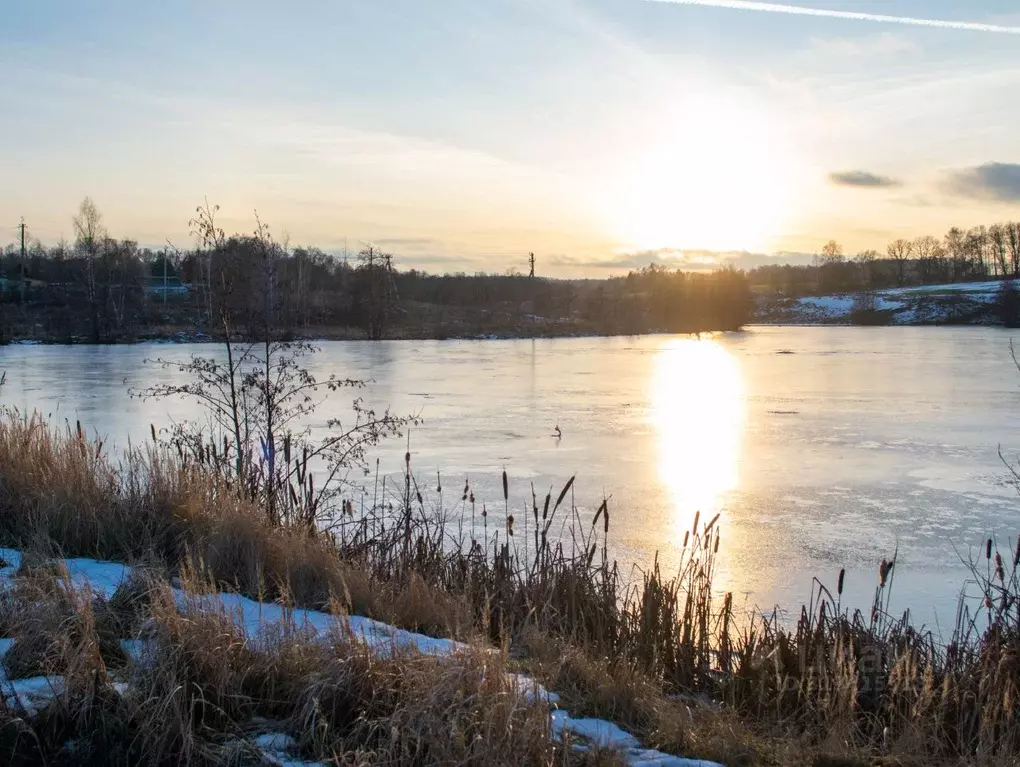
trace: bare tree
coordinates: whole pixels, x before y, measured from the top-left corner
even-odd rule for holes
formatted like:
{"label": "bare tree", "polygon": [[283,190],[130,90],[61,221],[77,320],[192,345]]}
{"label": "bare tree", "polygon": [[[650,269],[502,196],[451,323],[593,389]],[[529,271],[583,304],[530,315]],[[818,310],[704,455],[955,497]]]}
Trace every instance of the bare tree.
{"label": "bare tree", "polygon": [[860,281],[863,286],[869,289],[873,287],[875,263],[879,257],[879,253],[873,249],[869,249],[860,252],[854,256],[854,261],[858,268]]}
{"label": "bare tree", "polygon": [[107,237],[100,212],[90,197],[85,197],[80,205],[78,214],[72,218],[76,239],[76,249],[84,257],[86,264],[86,289],[91,321],[91,339],[94,344],[100,341],[100,323],[96,275],[98,259]]}
{"label": "bare tree", "polygon": [[214,252],[222,246],[225,240],[225,235],[223,230],[217,226],[216,215],[219,210],[219,205],[211,206],[206,198],[204,204],[197,207],[195,216],[189,222],[192,233],[199,240],[199,252],[200,260],[199,271],[202,277],[201,282],[204,293],[207,322],[211,327],[214,323],[212,262]]}
{"label": "bare tree", "polygon": [[1006,230],[1007,246],[1010,258],[1011,273],[1014,278],[1020,276],[1020,223],[1016,222],[1010,222],[1005,225]]}
{"label": "bare tree", "polygon": [[1008,275],[1008,255],[1007,234],[1006,225],[997,223],[987,229],[989,251],[993,274],[998,274],[1004,276]]}
{"label": "bare tree", "polygon": [[822,255],[823,263],[831,264],[842,263],[844,259],[843,249],[841,245],[834,240],[830,240],[822,247]]}
{"label": "bare tree", "polygon": [[[277,268],[283,249],[271,239],[268,227],[257,218],[253,237],[224,239],[210,215],[199,220],[197,232],[202,242],[211,243],[211,257],[239,242],[246,264],[228,263],[215,269],[216,279],[223,282],[216,304],[224,336],[223,358],[192,356],[189,362],[154,360],[155,365],[187,375],[186,383],[162,382],[135,395],[143,397],[185,397],[203,406],[209,415],[210,428],[185,423],[172,428],[169,441],[183,455],[208,465],[240,493],[261,503],[271,525],[298,525],[313,535],[324,518],[329,522],[336,509],[333,503],[346,485],[348,471],[365,468],[365,451],[417,421],[368,408],[360,397],[353,400],[350,418],[328,418],[322,437],[313,437],[308,419],[329,393],[365,387],[364,381],[333,376],[320,381],[304,367],[304,360],[317,350],[309,344],[284,341],[276,325],[279,292]],[[246,331],[251,340],[235,342],[230,297],[242,272],[255,280],[242,287],[239,295],[251,306]],[[322,467],[317,480],[311,470],[317,465]]]}
{"label": "bare tree", "polygon": [[988,273],[989,269],[987,264],[990,254],[988,230],[984,225],[975,227],[967,231],[964,241],[964,251],[966,255],[966,269],[968,277],[980,277]]}
{"label": "bare tree", "polygon": [[930,236],[923,236],[915,239],[912,244],[914,257],[917,262],[918,269],[923,282],[929,282],[939,277],[944,271],[943,267],[945,258],[945,252],[943,246],[937,238]]}
{"label": "bare tree", "polygon": [[900,238],[894,241],[887,246],[887,253],[894,266],[897,286],[902,288],[906,282],[906,272],[908,264],[913,252],[913,243],[905,239]]}
{"label": "bare tree", "polygon": [[944,244],[950,272],[949,277],[950,281],[954,281],[960,278],[965,271],[964,266],[966,259],[966,252],[965,233],[957,227],[952,227],[944,237]]}

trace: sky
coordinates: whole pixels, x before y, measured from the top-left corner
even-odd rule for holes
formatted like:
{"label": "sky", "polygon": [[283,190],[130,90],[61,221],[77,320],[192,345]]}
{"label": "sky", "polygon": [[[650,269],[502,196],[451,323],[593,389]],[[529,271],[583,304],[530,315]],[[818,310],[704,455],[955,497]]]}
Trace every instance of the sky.
{"label": "sky", "polygon": [[434,272],[527,269],[527,253],[535,252],[539,272],[553,276],[601,275],[656,261],[686,266],[804,261],[833,238],[851,253],[910,237],[1020,217],[1020,14],[1014,0],[796,0],[785,5],[737,0],[326,0],[142,3],[132,0],[35,0],[7,8],[0,36],[0,242],[13,241],[22,216],[31,235],[48,244],[73,236],[71,219],[84,195],[94,199],[111,234],[149,246],[192,244],[188,221],[203,199],[220,206],[220,222],[228,232],[250,232],[257,213],[277,238],[338,252],[372,243],[395,254],[396,264]]}

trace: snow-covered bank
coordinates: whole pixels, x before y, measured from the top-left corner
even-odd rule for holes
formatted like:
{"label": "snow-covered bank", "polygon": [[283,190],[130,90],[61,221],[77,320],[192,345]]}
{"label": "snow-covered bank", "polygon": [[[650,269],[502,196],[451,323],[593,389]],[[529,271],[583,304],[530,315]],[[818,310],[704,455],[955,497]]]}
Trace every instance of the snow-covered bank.
{"label": "snow-covered bank", "polygon": [[759,299],[755,314],[755,322],[766,324],[866,324],[891,325],[972,324],[995,324],[999,322],[995,309],[1005,285],[1018,289],[1020,280],[931,285],[889,289],[864,293],[853,293],[795,298],[764,296]]}
{"label": "snow-covered bank", "polygon": [[[431,637],[359,616],[335,615],[312,610],[286,608],[278,604],[255,601],[235,594],[221,593],[194,595],[175,587],[174,597],[180,613],[214,613],[229,616],[248,642],[257,647],[268,647],[273,638],[281,636],[281,629],[297,630],[310,641],[327,642],[339,632],[366,645],[374,656],[384,657],[400,650],[448,659],[453,664],[458,658],[478,650],[458,641]],[[508,674],[508,687],[517,691],[528,704],[550,707],[550,730],[554,738],[569,737],[578,749],[596,748],[617,750],[628,764],[644,767],[719,767],[707,761],[685,759],[642,747],[636,738],[613,723],[600,719],[574,718],[558,707],[560,698],[527,675]],[[86,559],[58,560],[66,569],[71,588],[89,591],[108,601],[131,576],[132,569],[124,564]],[[63,693],[64,679],[54,676],[8,679],[5,666],[0,663],[0,689],[8,705],[21,708],[32,717]],[[288,734],[265,732],[250,737],[244,742],[259,750],[269,764],[314,766],[290,757],[297,744]],[[8,594],[23,560],[21,551],[0,547],[0,598]],[[144,662],[146,639],[126,636],[121,643],[133,663]],[[0,639],[0,661],[16,640]],[[129,683],[119,680],[114,687],[122,695],[127,692]]]}

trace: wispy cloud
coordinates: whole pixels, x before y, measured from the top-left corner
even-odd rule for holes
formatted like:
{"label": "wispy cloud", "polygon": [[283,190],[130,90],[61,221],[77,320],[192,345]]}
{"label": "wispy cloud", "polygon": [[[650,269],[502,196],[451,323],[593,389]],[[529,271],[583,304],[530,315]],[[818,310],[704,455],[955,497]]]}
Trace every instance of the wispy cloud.
{"label": "wispy cloud", "polygon": [[613,254],[603,257],[593,256],[587,257],[555,256],[549,259],[551,266],[615,271],[643,268],[651,264],[688,271],[710,271],[726,267],[733,267],[744,270],[766,265],[809,264],[814,260],[814,254],[793,252],[780,252],[769,254],[744,251],[717,251],[696,249],[684,250],[666,248]]}
{"label": "wispy cloud", "polygon": [[829,173],[829,179],[832,184],[839,186],[866,188],[892,188],[901,186],[902,182],[897,179],[862,170],[853,170]]}
{"label": "wispy cloud", "polygon": [[644,0],[648,2],[670,3],[680,5],[713,7],[740,10],[838,19],[928,27],[966,31],[1020,35],[1020,26],[936,19],[880,14],[865,12],[803,7],[803,6],[747,0]]}
{"label": "wispy cloud", "polygon": [[981,200],[1000,202],[1020,202],[1020,164],[993,162],[956,170],[949,173],[945,184],[947,191],[956,195]]}

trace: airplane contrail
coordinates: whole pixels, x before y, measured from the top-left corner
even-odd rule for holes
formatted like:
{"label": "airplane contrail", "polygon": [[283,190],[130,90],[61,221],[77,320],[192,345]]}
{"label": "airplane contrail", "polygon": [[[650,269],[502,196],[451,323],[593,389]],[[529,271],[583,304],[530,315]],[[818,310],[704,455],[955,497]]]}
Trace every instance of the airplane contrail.
{"label": "airplane contrail", "polygon": [[884,23],[918,26],[979,32],[1020,35],[1020,27],[972,22],[944,20],[879,14],[864,12],[823,9],[751,0],[644,0],[648,2],[668,3],[682,5],[712,7],[751,11]]}

